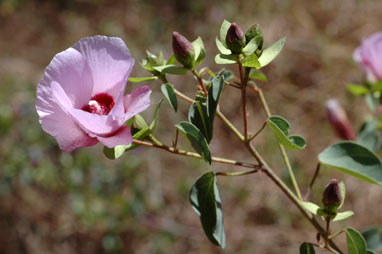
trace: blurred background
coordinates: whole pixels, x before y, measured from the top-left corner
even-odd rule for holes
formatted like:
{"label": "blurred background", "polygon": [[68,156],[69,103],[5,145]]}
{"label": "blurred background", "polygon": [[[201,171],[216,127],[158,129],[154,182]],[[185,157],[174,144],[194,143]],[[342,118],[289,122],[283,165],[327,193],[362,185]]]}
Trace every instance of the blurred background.
{"label": "blurred background", "polygon": [[[309,146],[300,152],[288,152],[304,193],[317,165],[317,154],[329,145],[338,141],[326,120],[325,101],[335,96],[344,107],[356,130],[369,115],[364,100],[355,97],[346,91],[346,82],[362,82],[364,75],[352,60],[352,53],[363,38],[381,29],[382,0],[330,0],[308,1],[300,0],[224,1],[210,0],[178,1],[56,0],[0,0],[0,254],[123,253],[297,253],[299,245],[304,241],[315,242],[315,230],[264,174],[257,174],[245,177],[219,179],[226,229],[227,247],[223,250],[210,244],[203,232],[198,216],[194,213],[188,200],[189,189],[200,174],[208,170],[233,171],[241,169],[217,164],[210,166],[196,159],[185,158],[146,148],[140,148],[126,154],[116,161],[108,160],[103,154],[101,145],[79,149],[72,153],[61,152],[55,140],[41,129],[34,106],[37,84],[47,66],[55,54],[68,48],[81,38],[98,34],[122,37],[138,64],[145,55],[146,48],[155,53],[162,50],[167,59],[171,54],[171,34],[176,30],[191,40],[201,36],[206,46],[207,56],[202,66],[208,66],[216,72],[223,67],[214,64],[214,57],[217,52],[214,42],[223,19],[238,23],[244,31],[252,24],[259,23],[263,29],[266,47],[285,35],[287,39],[283,52],[264,70],[270,82],[258,84],[263,88],[272,112],[288,119],[292,126],[292,133],[304,136]],[[323,187],[334,177],[344,181],[348,189],[344,209],[355,211],[355,216],[333,227],[334,232],[346,224],[362,231],[370,226],[382,224],[381,189],[323,167],[310,199],[320,204]],[[213,155],[246,161],[252,160],[249,154],[223,124],[217,119],[211,148]],[[164,142],[170,145],[175,133],[174,124],[186,118],[189,105],[183,102],[176,115],[166,102],[161,108],[159,125],[155,134]],[[275,141],[270,131],[266,129],[255,141],[256,146],[274,169],[285,181],[289,180]],[[241,129],[239,93],[227,87],[221,98],[221,110]],[[250,128],[253,132],[260,127],[266,117],[255,94],[249,93]],[[169,78],[176,88],[192,97],[196,81],[189,75]],[[151,120],[155,104],[161,99],[160,82],[151,82],[153,104],[143,115]],[[131,76],[148,76],[140,66],[136,64]],[[344,235],[337,240],[344,250]],[[180,147],[191,149],[183,140]]]}

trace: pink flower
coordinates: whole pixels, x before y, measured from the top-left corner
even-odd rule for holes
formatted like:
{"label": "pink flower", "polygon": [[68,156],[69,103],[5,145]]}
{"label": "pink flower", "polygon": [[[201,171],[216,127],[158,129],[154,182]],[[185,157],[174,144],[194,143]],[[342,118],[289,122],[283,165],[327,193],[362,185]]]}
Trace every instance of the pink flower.
{"label": "pink flower", "polygon": [[353,56],[354,61],[360,64],[366,73],[368,81],[374,82],[382,79],[382,32],[378,32],[363,40],[361,45],[354,51]]}
{"label": "pink flower", "polygon": [[328,119],[338,137],[345,140],[354,140],[356,139],[356,135],[350,122],[345,111],[344,110],[336,99],[329,99],[326,103],[326,107]]}
{"label": "pink flower", "polygon": [[108,147],[113,147],[119,145],[126,145],[132,142],[131,129],[123,124],[130,118],[144,110],[149,106],[151,89],[147,86],[139,87],[130,94],[124,96],[125,87],[130,73],[134,64],[134,60],[125,44],[120,38],[101,36],[95,36],[82,39],[68,49],[56,55],[46,69],[43,77],[38,84],[36,106],[42,128],[56,139],[62,151],[72,151],[79,147],[92,146],[99,142]]}

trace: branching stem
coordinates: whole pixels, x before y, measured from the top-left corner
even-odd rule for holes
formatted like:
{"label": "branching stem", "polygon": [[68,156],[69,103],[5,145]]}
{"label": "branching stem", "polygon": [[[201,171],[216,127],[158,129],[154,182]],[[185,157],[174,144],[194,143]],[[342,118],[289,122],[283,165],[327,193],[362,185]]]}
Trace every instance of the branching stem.
{"label": "branching stem", "polygon": [[[300,190],[290,163],[288,156],[284,147],[279,143],[278,144],[279,148],[281,152],[283,159],[288,170],[292,183],[292,184],[299,199],[302,200],[302,198]],[[251,89],[257,93],[260,99],[263,106],[265,112],[268,118],[271,117],[271,113],[268,105],[264,95],[261,89],[259,88],[252,88],[251,86]]]}

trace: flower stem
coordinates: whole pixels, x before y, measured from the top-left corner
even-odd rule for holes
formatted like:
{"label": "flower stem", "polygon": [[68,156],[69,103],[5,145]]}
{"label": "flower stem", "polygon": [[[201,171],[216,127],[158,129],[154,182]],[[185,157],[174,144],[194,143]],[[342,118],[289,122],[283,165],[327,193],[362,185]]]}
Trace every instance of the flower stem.
{"label": "flower stem", "polygon": [[243,74],[243,70],[242,65],[240,61],[238,61],[238,65],[240,78],[241,86],[241,99],[242,107],[243,123],[244,135],[244,139],[247,143],[248,138],[248,134],[247,117],[246,96],[247,82],[248,78],[249,72],[245,71],[245,77]]}
{"label": "flower stem", "polygon": [[312,189],[316,179],[318,176],[320,169],[321,164],[319,163],[318,163],[313,177],[308,188],[306,193],[304,197],[305,201],[306,200],[309,198],[310,192]]}
{"label": "flower stem", "polygon": [[267,122],[264,122],[261,128],[254,134],[248,138],[248,141],[250,141],[257,137],[262,131],[263,129],[264,131],[264,129],[267,124]]}
{"label": "flower stem", "polygon": [[[178,149],[164,145],[158,141],[152,143],[145,141],[138,140],[134,139],[133,142],[134,144],[141,145],[149,147],[161,149],[174,154],[186,156],[195,158],[202,159],[202,156],[196,153]],[[212,157],[211,160],[218,163],[228,164],[231,165],[245,167],[255,169],[258,171],[260,168],[260,166],[255,164],[237,161],[229,159],[217,157]],[[155,138],[152,140],[156,140]],[[151,136],[150,139],[152,139]]]}
{"label": "flower stem", "polygon": [[[279,148],[286,166],[288,170],[292,183],[292,184],[299,199],[302,200],[302,198],[300,190],[293,171],[287,154],[285,149],[279,142],[278,144]],[[259,88],[250,88],[258,94],[262,104],[265,112],[268,118],[271,117],[271,113],[268,105],[264,95],[261,89]]]}
{"label": "flower stem", "polygon": [[[299,199],[289,188],[273,171],[266,163],[257,151],[253,145],[249,142],[245,142],[247,148],[252,155],[256,160],[259,164],[256,166],[261,166],[261,171],[265,173],[297,207],[301,212],[308,220],[317,230],[321,235],[325,235],[326,232],[310,213],[301,205]],[[224,114],[217,110],[217,114],[221,119],[227,126],[237,137],[240,141],[244,142],[244,137],[236,127],[226,118]],[[177,90],[175,90],[176,95],[181,98],[191,103],[195,101]],[[334,242],[329,239],[329,244],[328,249],[331,246],[339,252],[332,252],[334,253],[342,253],[339,249]],[[199,154],[187,152],[189,154],[185,156],[200,158],[202,157]],[[237,165],[245,167],[247,164],[239,165],[238,162],[233,161],[232,163],[226,163],[227,164]],[[218,162],[225,163],[218,160],[221,158],[212,157],[212,161]],[[249,167],[254,167],[255,164],[249,164],[248,168]],[[153,146],[150,142],[148,146]],[[178,153],[174,151],[170,151],[168,152]],[[266,109],[267,107],[266,103],[265,105]],[[181,151],[180,149],[176,151]]]}
{"label": "flower stem", "polygon": [[206,97],[208,93],[203,82],[201,77],[197,71],[196,70],[192,70],[193,75],[196,77],[199,82],[200,86],[201,86],[203,91]]}

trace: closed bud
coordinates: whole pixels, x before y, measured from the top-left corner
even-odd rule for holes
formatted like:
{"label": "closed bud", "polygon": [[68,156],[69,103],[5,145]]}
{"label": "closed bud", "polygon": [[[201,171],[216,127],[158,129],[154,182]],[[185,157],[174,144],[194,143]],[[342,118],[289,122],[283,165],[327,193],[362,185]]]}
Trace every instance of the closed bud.
{"label": "closed bud", "polygon": [[323,200],[324,207],[327,212],[331,212],[335,213],[338,207],[341,203],[343,198],[341,192],[339,184],[337,180],[338,179],[332,179],[328,185],[325,188],[323,195]]}
{"label": "closed bud", "polygon": [[243,32],[240,28],[236,23],[232,23],[227,32],[226,37],[226,44],[228,47],[232,52],[232,53],[239,54],[241,53],[242,49],[245,45],[245,37]]}
{"label": "closed bud", "polygon": [[192,45],[186,38],[177,32],[173,32],[173,40],[172,42],[174,55],[177,60],[187,68],[191,68],[193,64],[194,60],[194,55],[195,55],[193,46]]}
{"label": "closed bud", "polygon": [[264,38],[263,40],[263,35],[259,25],[257,24],[255,24],[250,27],[245,34],[246,41],[247,43],[254,38],[259,36],[261,38],[259,43],[258,50],[262,50],[263,46]]}
{"label": "closed bud", "polygon": [[356,136],[352,126],[345,112],[336,99],[331,99],[327,101],[326,106],[327,113],[328,119],[330,123],[335,131],[338,137],[345,140],[355,140]]}

